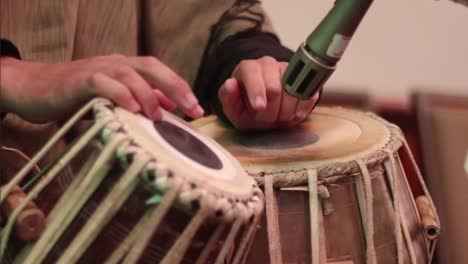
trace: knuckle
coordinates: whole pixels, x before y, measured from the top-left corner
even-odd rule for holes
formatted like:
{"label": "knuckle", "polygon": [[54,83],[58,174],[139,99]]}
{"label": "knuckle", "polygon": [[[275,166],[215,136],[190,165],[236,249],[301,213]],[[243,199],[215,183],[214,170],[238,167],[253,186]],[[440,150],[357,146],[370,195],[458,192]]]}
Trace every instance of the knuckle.
{"label": "knuckle", "polygon": [[114,89],[112,93],[111,94],[112,99],[118,102],[127,102],[133,99],[130,92],[126,89]]}
{"label": "knuckle", "polygon": [[88,78],[87,82],[89,87],[93,90],[97,89],[99,86],[99,82],[103,74],[99,72],[95,73],[94,73]]}
{"label": "knuckle", "polygon": [[226,89],[224,86],[222,87],[218,90],[218,98],[222,100],[225,96],[227,94]]}
{"label": "knuckle", "polygon": [[253,60],[244,60],[239,63],[239,68],[247,70],[251,69],[255,67],[257,63]]}
{"label": "knuckle", "polygon": [[126,79],[134,76],[136,72],[135,71],[134,69],[129,66],[125,65],[120,67],[119,67],[116,74],[117,78],[122,79]]}
{"label": "knuckle", "polygon": [[263,63],[268,64],[277,63],[277,60],[274,58],[270,56],[265,56],[261,58],[260,57],[260,61]]}
{"label": "knuckle", "polygon": [[141,60],[142,66],[147,67],[155,67],[160,63],[159,60],[152,56],[143,56],[145,57],[141,57]]}
{"label": "knuckle", "polygon": [[125,56],[121,54],[117,53],[112,53],[114,54],[111,54],[107,56],[109,59],[118,60],[125,58]]}
{"label": "knuckle", "polygon": [[269,97],[274,98],[280,97],[282,93],[282,89],[280,84],[276,82],[266,82],[265,86],[266,86],[267,93]]}
{"label": "knuckle", "polygon": [[189,90],[189,87],[186,81],[182,78],[176,75],[171,78],[171,84],[172,86],[174,91],[180,92],[184,91]]}

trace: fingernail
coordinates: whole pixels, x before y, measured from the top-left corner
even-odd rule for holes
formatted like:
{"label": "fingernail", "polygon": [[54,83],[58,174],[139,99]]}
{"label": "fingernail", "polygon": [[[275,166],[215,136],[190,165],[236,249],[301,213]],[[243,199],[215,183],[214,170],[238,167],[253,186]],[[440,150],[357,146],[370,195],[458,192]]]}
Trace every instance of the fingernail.
{"label": "fingernail", "polygon": [[309,113],[303,110],[301,110],[297,112],[296,116],[298,119],[302,119],[301,120],[306,118],[308,114]]}
{"label": "fingernail", "polygon": [[263,97],[259,96],[257,96],[255,100],[255,108],[260,109],[264,109],[266,105],[265,100],[264,101]]}
{"label": "fingernail", "polygon": [[129,109],[132,112],[137,112],[141,110],[141,108],[137,101],[133,100],[131,102],[130,100]]}
{"label": "fingernail", "polygon": [[186,106],[187,109],[190,109],[194,107],[198,104],[198,100],[197,99],[193,94],[189,93],[187,94],[186,94],[184,99]]}
{"label": "fingernail", "polygon": [[192,112],[195,118],[196,117],[200,117],[204,115],[204,111],[202,107],[201,106],[197,106]]}
{"label": "fingernail", "polygon": [[162,113],[160,109],[158,108],[156,109],[155,110],[152,115],[152,119],[157,121],[161,119],[162,117]]}
{"label": "fingernail", "polygon": [[232,83],[231,79],[227,79],[224,84],[227,89],[229,89],[233,86],[232,85],[231,81]]}

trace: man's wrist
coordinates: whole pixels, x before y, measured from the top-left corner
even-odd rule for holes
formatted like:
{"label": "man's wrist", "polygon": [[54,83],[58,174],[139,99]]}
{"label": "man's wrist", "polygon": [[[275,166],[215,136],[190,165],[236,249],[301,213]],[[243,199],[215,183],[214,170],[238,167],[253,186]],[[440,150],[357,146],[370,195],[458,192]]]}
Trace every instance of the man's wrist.
{"label": "man's wrist", "polygon": [[17,59],[10,57],[0,57],[0,69],[1,67],[0,76],[0,112],[4,113],[13,111],[12,101],[10,97],[11,97],[11,91],[17,88],[16,84],[22,81],[19,75],[20,71],[18,71],[21,61]]}
{"label": "man's wrist", "polygon": [[7,98],[8,94],[7,89],[11,89],[11,85],[15,82],[10,81],[15,77],[12,77],[12,72],[11,72],[13,65],[16,61],[21,60],[21,56],[19,51],[17,47],[13,43],[7,39],[0,38],[0,100],[0,120],[2,120],[6,113],[9,109],[7,102],[8,102]]}

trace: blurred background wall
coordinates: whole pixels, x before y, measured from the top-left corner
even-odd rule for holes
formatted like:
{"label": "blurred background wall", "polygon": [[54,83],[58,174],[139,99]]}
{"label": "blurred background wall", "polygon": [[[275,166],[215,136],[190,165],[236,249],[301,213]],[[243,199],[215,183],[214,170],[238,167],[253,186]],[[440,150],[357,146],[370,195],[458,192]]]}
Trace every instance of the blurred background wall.
{"label": "blurred background wall", "polygon": [[[468,220],[468,179],[463,167],[468,150],[468,8],[447,0],[375,0],[350,44],[336,71],[325,85],[324,96],[319,104],[348,106],[369,110],[398,125],[402,130],[423,173],[439,213],[442,231],[438,246],[436,257],[438,264],[468,264],[468,229],[466,224]],[[294,50],[319,23],[333,5],[334,0],[263,0],[264,5],[269,13],[283,43]],[[412,187],[418,185],[417,177],[406,170],[407,177]]]}
{"label": "blurred background wall", "polygon": [[[415,87],[426,92],[439,92],[468,95],[468,8],[446,0],[375,0],[357,31],[336,71],[326,85],[326,91],[346,91],[358,90],[368,92],[373,100],[388,99],[407,104],[409,94]],[[332,7],[334,0],[264,0],[263,3],[270,15],[283,43],[295,50]]]}

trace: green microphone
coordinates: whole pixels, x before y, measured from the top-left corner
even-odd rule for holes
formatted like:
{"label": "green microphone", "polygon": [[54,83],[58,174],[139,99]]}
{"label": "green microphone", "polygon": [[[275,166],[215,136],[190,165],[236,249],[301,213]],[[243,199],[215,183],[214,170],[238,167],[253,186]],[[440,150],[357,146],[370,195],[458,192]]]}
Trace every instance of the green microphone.
{"label": "green microphone", "polygon": [[336,68],[337,63],[342,56],[347,46],[360,23],[373,1],[374,0],[336,0],[334,6],[313,32],[308,37],[305,43],[301,44],[296,52],[291,59],[287,68],[281,80],[283,88],[287,93],[293,96],[304,100],[313,96],[320,90]]}

